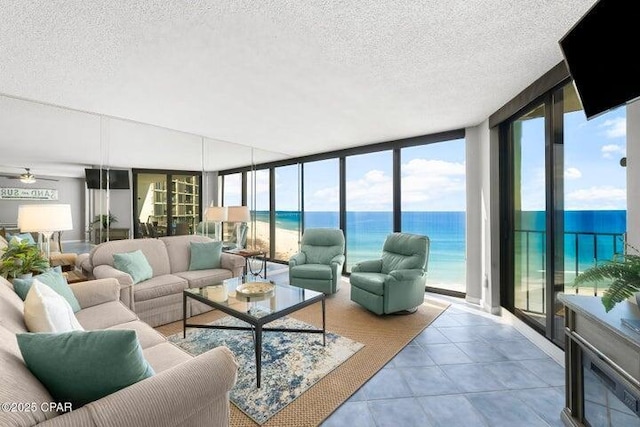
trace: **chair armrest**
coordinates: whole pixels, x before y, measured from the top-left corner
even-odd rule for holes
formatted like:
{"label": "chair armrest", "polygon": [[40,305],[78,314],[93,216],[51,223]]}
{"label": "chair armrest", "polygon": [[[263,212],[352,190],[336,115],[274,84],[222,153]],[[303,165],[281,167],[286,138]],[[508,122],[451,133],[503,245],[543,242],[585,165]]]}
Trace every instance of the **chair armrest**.
{"label": "chair armrest", "polygon": [[112,301],[120,301],[120,286],[117,280],[113,278],[107,278],[105,279],[95,280],[71,284],[69,285],[79,303],[81,308],[85,308],[101,304]]}
{"label": "chair armrest", "polygon": [[289,262],[289,266],[291,267],[292,266],[301,265],[306,263],[306,256],[303,252],[299,252],[290,257]]}
{"label": "chair armrest", "polygon": [[221,268],[229,270],[232,272],[232,277],[238,277],[242,276],[245,265],[245,260],[243,256],[223,252],[220,259],[221,263]]}
{"label": "chair armrest", "polygon": [[425,274],[423,270],[419,269],[401,269],[397,270],[390,271],[388,275],[392,277],[398,281],[403,281],[414,280],[420,278]]}
{"label": "chair armrest", "polygon": [[368,260],[359,262],[352,266],[352,272],[372,272],[377,273],[381,272],[382,268],[382,259],[375,260]]}
{"label": "chair armrest", "polygon": [[[228,399],[228,392],[236,382],[238,365],[232,353],[225,347],[218,347],[183,363],[86,405],[77,411],[89,410],[94,425],[114,427],[130,427],[183,426],[188,424],[189,417],[207,410],[218,399]],[[220,414],[218,420],[212,420],[212,425],[229,425],[229,411],[225,414]],[[71,425],[64,422],[65,414],[49,420],[51,426],[57,425],[54,421],[60,417],[61,425]],[[69,413],[73,415],[76,411]]]}
{"label": "chair armrest", "polygon": [[131,310],[135,312],[135,306],[133,290],[133,279],[128,273],[118,270],[108,264],[105,264],[94,267],[93,274],[96,279],[113,278],[117,279],[120,286],[120,301]]}
{"label": "chair armrest", "polygon": [[344,264],[345,260],[345,256],[341,254],[335,256],[331,259],[330,264],[335,264],[339,266],[340,265]]}

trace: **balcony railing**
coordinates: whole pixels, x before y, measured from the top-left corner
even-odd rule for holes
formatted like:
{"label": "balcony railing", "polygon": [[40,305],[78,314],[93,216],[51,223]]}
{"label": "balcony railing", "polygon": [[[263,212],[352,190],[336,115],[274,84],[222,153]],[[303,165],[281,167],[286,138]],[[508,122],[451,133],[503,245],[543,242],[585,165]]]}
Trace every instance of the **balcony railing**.
{"label": "balcony railing", "polygon": [[[624,252],[625,233],[608,233],[584,231],[564,232],[564,266],[562,278],[565,291],[597,296],[600,291],[606,289],[606,285],[598,287],[598,282],[584,287],[573,287],[573,279],[584,270],[606,260],[611,260],[615,254]],[[522,243],[516,245],[516,250],[520,249],[520,257],[516,264],[516,271],[520,271],[521,281],[515,284],[524,287],[525,310],[532,313],[543,314],[545,305],[546,291],[546,230],[515,230],[515,240]]]}

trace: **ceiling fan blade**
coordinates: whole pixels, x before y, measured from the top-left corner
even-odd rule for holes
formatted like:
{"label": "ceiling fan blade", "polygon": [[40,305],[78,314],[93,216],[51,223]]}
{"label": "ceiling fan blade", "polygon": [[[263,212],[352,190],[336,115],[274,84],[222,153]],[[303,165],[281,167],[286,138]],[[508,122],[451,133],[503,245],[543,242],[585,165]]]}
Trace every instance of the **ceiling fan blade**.
{"label": "ceiling fan blade", "polygon": [[58,179],[48,178],[44,178],[36,177],[36,181],[52,181],[56,182],[60,181]]}

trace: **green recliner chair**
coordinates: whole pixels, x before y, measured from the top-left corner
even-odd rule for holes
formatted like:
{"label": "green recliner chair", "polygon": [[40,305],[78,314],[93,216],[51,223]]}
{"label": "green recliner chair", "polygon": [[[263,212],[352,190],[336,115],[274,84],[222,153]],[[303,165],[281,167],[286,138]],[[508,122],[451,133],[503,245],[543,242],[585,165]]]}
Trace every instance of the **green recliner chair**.
{"label": "green recliner chair", "polygon": [[353,266],[350,278],[351,288],[351,300],[379,315],[407,311],[411,312],[424,302],[427,266],[429,250],[429,240],[427,236],[404,233],[393,233],[386,238],[381,259],[364,261],[360,262]]}
{"label": "green recliner chair", "polygon": [[289,261],[289,273],[290,285],[325,293],[326,294],[335,294],[339,289],[340,279],[344,262],[345,240],[342,230],[333,228],[308,228],[303,233],[300,251],[291,257]]}

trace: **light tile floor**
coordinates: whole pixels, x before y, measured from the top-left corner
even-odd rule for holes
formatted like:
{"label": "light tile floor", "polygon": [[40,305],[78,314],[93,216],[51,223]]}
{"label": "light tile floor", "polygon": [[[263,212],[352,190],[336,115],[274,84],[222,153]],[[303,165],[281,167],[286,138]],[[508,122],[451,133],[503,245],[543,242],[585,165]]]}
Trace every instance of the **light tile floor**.
{"label": "light tile floor", "polygon": [[417,337],[322,424],[323,427],[441,426],[446,427],[469,426],[561,426],[560,413],[564,405],[564,368],[509,324],[505,324],[501,318],[474,311],[461,304],[454,303],[435,321]]}

